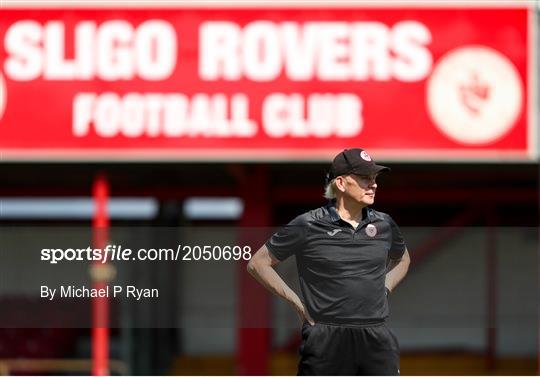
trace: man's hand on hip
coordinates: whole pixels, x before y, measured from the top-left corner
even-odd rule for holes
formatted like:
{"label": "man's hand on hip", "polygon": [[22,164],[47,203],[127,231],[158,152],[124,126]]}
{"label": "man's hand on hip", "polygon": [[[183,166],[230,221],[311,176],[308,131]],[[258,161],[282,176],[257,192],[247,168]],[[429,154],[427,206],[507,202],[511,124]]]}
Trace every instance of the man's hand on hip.
{"label": "man's hand on hip", "polygon": [[302,303],[301,302],[299,303],[294,305],[296,311],[298,315],[301,322],[302,324],[305,320],[306,321],[312,326],[316,324],[315,323],[313,319],[312,319]]}

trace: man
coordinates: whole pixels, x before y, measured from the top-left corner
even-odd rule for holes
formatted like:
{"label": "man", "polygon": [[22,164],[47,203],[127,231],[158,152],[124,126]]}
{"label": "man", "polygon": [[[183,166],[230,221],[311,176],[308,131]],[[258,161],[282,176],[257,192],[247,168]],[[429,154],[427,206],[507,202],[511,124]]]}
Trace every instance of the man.
{"label": "man", "polygon": [[[336,156],[331,166],[324,196],[331,200],[327,205],[300,215],[275,234],[254,255],[248,265],[248,271],[269,290],[291,304],[303,322],[298,375],[399,375],[399,347],[396,338],[386,326],[385,321],[389,314],[387,296],[406,275],[410,261],[408,252],[398,227],[389,215],[369,208],[374,202],[377,187],[376,180],[377,174],[390,169],[374,162],[366,151],[357,148],[343,151]],[[295,255],[304,302],[290,289],[272,267],[291,255]]]}

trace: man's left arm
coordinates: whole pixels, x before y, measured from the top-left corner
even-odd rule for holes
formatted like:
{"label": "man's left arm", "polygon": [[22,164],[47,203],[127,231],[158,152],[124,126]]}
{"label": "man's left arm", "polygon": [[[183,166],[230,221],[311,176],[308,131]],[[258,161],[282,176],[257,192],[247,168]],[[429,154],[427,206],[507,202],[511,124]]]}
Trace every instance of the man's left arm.
{"label": "man's left arm", "polygon": [[401,282],[406,275],[410,264],[410,258],[407,248],[400,259],[390,259],[390,263],[388,264],[386,276],[385,281],[385,286],[391,293],[397,285]]}

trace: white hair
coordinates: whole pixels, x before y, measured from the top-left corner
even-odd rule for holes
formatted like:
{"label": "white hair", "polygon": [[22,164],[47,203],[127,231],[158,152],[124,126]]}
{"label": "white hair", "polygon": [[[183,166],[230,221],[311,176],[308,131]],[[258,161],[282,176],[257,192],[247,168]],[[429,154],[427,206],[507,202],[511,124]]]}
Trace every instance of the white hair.
{"label": "white hair", "polygon": [[336,197],[336,192],[337,190],[335,182],[335,178],[334,177],[324,188],[324,195],[323,193],[324,198],[329,199],[327,200],[335,199]]}

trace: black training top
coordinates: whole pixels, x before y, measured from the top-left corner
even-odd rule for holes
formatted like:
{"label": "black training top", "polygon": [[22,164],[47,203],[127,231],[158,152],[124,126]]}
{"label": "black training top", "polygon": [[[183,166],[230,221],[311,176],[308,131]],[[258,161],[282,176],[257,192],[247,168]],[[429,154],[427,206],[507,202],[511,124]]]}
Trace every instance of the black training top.
{"label": "black training top", "polygon": [[402,235],[397,225],[389,215],[365,207],[363,211],[363,219],[356,229],[340,218],[332,201],[327,205],[302,214],[274,234],[265,244],[269,251],[279,260],[283,260],[294,254],[306,307],[311,317],[317,322],[341,324],[368,324],[382,321],[390,314],[385,292],[385,277],[389,259],[400,259],[406,248]]}

